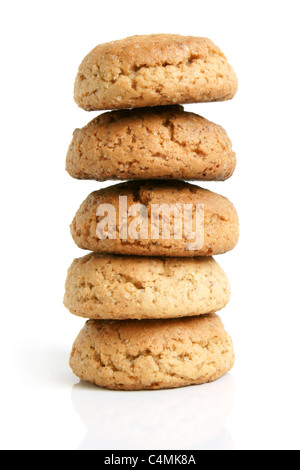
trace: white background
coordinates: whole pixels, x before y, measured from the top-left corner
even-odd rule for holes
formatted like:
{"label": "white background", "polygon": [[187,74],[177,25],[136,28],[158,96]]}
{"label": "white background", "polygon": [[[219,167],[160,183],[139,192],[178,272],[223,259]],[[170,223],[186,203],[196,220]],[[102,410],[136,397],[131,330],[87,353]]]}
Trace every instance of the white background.
{"label": "white background", "polygon": [[[185,0],[117,1],[28,1],[2,1],[0,9],[1,79],[1,316],[0,339],[1,352],[0,387],[1,399],[0,448],[7,449],[300,449],[299,368],[300,351],[299,284],[299,197],[300,149],[299,110],[300,42],[298,1]],[[85,322],[69,314],[62,304],[66,271],[73,259],[84,254],[74,244],[69,233],[69,225],[79,205],[88,194],[99,187],[98,183],[73,181],[64,170],[65,156],[74,128],[83,126],[97,114],[81,111],[73,101],[73,85],[78,66],[85,55],[97,44],[131,35],[163,32],[210,37],[225,53],[238,74],[240,85],[239,93],[232,102],[186,106],[190,110],[222,125],[231,137],[238,159],[238,169],[228,182],[202,185],[229,197],[235,204],[241,220],[241,239],[237,249],[217,259],[230,277],[233,292],[231,304],[220,314],[234,340],[237,360],[234,370],[222,380],[211,385],[163,392],[131,393],[107,392],[78,382],[67,366],[72,343]]]}

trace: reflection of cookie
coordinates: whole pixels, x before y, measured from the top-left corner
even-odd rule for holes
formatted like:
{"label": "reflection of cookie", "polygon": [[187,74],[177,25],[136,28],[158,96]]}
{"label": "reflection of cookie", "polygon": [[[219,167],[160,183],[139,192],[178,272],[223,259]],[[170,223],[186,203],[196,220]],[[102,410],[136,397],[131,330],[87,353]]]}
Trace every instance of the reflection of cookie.
{"label": "reflection of cookie", "polygon": [[228,280],[224,272],[213,258],[195,258],[191,259],[177,258],[145,258],[104,255],[93,253],[74,261],[69,270],[66,284],[65,305],[75,315],[93,319],[107,319],[116,320],[127,319],[172,318],[213,313],[225,307],[230,298],[230,288]]}
{"label": "reflection of cookie", "polygon": [[82,129],[77,129],[74,133],[73,139],[68,151],[66,169],[72,177],[80,179],[93,179],[101,181],[107,180],[148,179],[210,180],[215,181],[228,179],[233,174],[236,164],[236,157],[233,151],[231,142],[223,128],[195,114],[186,112],[180,106],[133,110],[117,111],[103,114],[97,117]]}
{"label": "reflection of cookie", "polygon": [[74,373],[81,379],[105,388],[120,390],[136,390],[173,388],[195,384],[201,384],[213,381],[221,377],[233,367],[234,361],[233,345],[230,337],[225,331],[220,319],[216,314],[198,317],[170,320],[149,320],[105,321],[89,320],[79,335],[74,344],[70,359],[70,365]]}
{"label": "reflection of cookie", "polygon": [[[217,255],[231,250],[237,245],[239,234],[239,224],[237,214],[231,202],[219,195],[190,184],[181,182],[136,181],[115,185],[93,193],[83,202],[72,223],[71,230],[75,242],[80,248],[96,252],[102,252],[127,255],[185,257],[206,256]],[[145,230],[140,232],[140,238],[136,237],[137,233],[129,231],[137,220],[138,215],[128,216],[126,221],[128,230],[124,230],[123,212],[120,208],[120,196],[126,196],[128,210],[141,204],[146,210],[140,224]],[[114,232],[109,232],[110,238],[103,239],[103,234],[99,232],[99,225],[104,219],[97,216],[99,208],[107,208],[106,204],[113,208],[116,225]],[[197,227],[201,218],[196,216],[196,205],[204,207],[204,240],[195,245],[192,234],[197,232]],[[164,225],[154,216],[160,207],[166,205],[169,210],[177,204],[181,212],[181,219],[173,217],[174,212],[170,211],[169,217],[164,218]],[[188,223],[184,223],[191,218],[192,210],[188,211],[186,207],[193,209],[193,219]],[[193,230],[187,230],[188,226],[193,226]],[[199,230],[203,236],[203,226]],[[177,226],[182,229],[180,234]],[[122,224],[118,221],[122,218]]]}
{"label": "reflection of cookie", "polygon": [[82,108],[89,111],[94,110],[133,108],[187,103],[221,101],[232,99],[235,95],[238,87],[237,78],[232,68],[224,55],[214,43],[207,38],[187,37],[176,35],[161,34],[163,35],[137,36],[97,46],[85,58],[79,68],[75,83],[74,96],[76,103]]}
{"label": "reflection of cookie", "polygon": [[[234,405],[236,384],[230,372],[222,378],[212,383],[198,387],[186,387],[183,394],[181,389],[156,391],[156,393],[142,393],[137,396],[135,392],[128,392],[122,395],[121,401],[119,394],[106,390],[99,391],[96,387],[86,382],[79,382],[72,387],[72,402],[74,408],[87,428],[87,433],[79,448],[88,450],[97,435],[97,441],[103,445],[106,441],[115,449],[123,448],[132,449],[155,449],[159,441],[160,449],[167,448],[172,441],[172,449],[198,449],[204,447],[211,449],[219,444],[219,436]],[[130,426],[131,432],[127,433]],[[88,392],[88,401],[86,398]]]}

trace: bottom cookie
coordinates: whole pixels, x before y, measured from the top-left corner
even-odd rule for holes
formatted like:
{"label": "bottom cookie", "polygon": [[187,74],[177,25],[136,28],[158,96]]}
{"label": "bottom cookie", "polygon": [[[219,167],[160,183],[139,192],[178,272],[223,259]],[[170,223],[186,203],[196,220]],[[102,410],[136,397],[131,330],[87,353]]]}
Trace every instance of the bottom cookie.
{"label": "bottom cookie", "polygon": [[225,330],[220,318],[216,315],[204,315],[206,316],[169,320],[142,320],[110,321],[92,320],[88,321],[74,343],[70,359],[70,366],[76,376],[85,381],[113,390],[154,390],[180,387],[207,383],[216,380],[226,374],[234,366],[234,354],[232,340]]}

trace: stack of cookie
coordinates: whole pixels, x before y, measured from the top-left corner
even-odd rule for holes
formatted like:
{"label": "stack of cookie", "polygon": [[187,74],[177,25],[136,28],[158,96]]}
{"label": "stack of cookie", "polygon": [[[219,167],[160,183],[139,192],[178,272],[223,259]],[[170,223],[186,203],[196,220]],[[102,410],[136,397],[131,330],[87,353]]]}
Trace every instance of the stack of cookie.
{"label": "stack of cookie", "polygon": [[84,110],[112,110],[99,116],[82,129],[75,131],[67,156],[67,170],[72,177],[79,179],[128,181],[91,193],[79,208],[71,227],[72,236],[79,247],[93,252],[74,261],[69,270],[66,283],[65,304],[72,314],[89,319],[73,345],[70,362],[71,368],[79,378],[107,388],[119,390],[138,390],[170,388],[212,382],[230,370],[235,360],[232,342],[217,314],[230,301],[230,285],[224,272],[212,257],[232,250],[238,242],[239,222],[234,206],[224,197],[183,181],[224,181],[233,174],[237,162],[230,139],[223,128],[195,114],[184,111],[182,104],[232,100],[237,90],[237,78],[223,53],[209,39],[171,35],[136,36],[136,37],[97,46],[80,65],[75,84],[75,101]]}

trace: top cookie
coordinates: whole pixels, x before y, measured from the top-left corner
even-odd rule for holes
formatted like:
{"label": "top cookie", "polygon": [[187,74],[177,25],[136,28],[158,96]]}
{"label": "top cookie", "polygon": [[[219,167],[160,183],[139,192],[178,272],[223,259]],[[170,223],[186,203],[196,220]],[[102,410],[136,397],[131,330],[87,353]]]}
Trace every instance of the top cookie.
{"label": "top cookie", "polygon": [[238,87],[237,77],[222,51],[208,38],[187,37],[176,35],[160,34],[162,35],[138,36],[130,37],[126,39],[100,45],[93,49],[85,58],[79,68],[75,83],[74,98],[78,106],[88,111],[98,110],[134,108],[189,103],[220,101],[232,99],[236,94]]}

